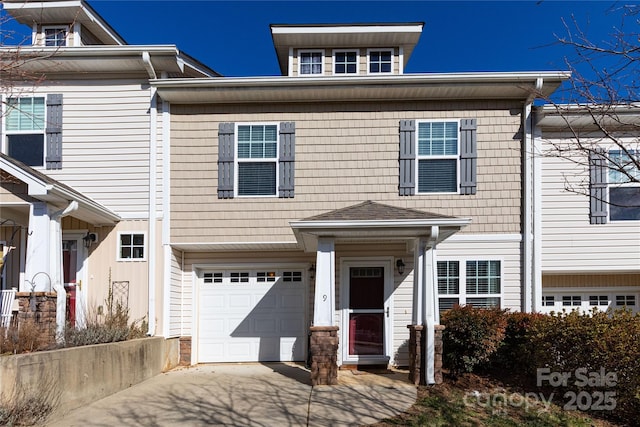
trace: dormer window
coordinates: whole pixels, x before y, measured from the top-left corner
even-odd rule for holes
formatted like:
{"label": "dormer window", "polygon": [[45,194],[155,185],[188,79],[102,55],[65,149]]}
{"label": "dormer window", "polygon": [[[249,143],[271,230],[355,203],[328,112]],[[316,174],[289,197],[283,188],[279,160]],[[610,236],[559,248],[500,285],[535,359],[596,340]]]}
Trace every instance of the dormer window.
{"label": "dormer window", "polygon": [[358,62],[359,54],[357,50],[340,50],[338,51],[334,51],[334,74],[358,74]]}
{"label": "dormer window", "polygon": [[48,27],[43,27],[43,37],[45,46],[58,47],[67,46],[68,27],[64,26],[52,26]]}
{"label": "dormer window", "polygon": [[377,50],[368,50],[368,74],[391,74],[392,70],[392,61],[393,57],[392,50],[388,49],[381,50],[375,49]]}
{"label": "dormer window", "polygon": [[321,50],[315,50],[313,51],[301,51],[299,54],[299,75],[323,75],[323,64],[324,52]]}

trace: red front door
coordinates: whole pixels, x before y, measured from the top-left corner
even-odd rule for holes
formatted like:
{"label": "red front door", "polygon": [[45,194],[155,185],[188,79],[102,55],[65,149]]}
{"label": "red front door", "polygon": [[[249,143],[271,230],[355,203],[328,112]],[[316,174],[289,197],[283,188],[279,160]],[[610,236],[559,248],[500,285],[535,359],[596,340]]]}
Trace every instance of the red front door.
{"label": "red front door", "polygon": [[384,355],[384,325],[385,321],[384,304],[384,267],[350,267],[349,297],[349,327],[348,348],[350,356],[365,356]]}

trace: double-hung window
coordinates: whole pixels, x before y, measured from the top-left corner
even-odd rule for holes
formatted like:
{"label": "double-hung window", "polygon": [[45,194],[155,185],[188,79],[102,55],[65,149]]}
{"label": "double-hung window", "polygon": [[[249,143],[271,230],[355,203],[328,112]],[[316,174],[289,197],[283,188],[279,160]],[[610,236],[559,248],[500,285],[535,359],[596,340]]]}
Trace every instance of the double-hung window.
{"label": "double-hung window", "polygon": [[501,261],[497,260],[443,260],[437,262],[437,276],[440,312],[446,311],[457,304],[463,305],[467,304],[480,308],[501,307],[502,278]]}
{"label": "double-hung window", "polygon": [[279,123],[219,123],[218,136],[218,198],[223,199],[230,199],[236,197],[255,197],[274,196],[282,198],[294,198],[295,158],[295,122],[281,122]]}
{"label": "double-hung window", "polygon": [[392,50],[368,50],[368,74],[390,74],[392,71],[392,63],[393,55]]}
{"label": "double-hung window", "polygon": [[459,158],[458,131],[459,125],[458,121],[440,121],[436,122],[426,121],[417,123],[417,169],[416,167],[418,193],[457,193],[459,184]]}
{"label": "double-hung window", "polygon": [[67,45],[68,29],[66,26],[56,26],[54,27],[43,27],[43,31],[44,45],[50,47],[62,47]]}
{"label": "double-hung window", "polygon": [[7,144],[6,151],[9,156],[30,166],[43,166],[44,162],[45,118],[45,97],[22,97],[20,98],[9,98],[7,102],[6,125],[6,138]]}
{"label": "double-hung window", "polygon": [[356,50],[338,50],[334,52],[334,74],[358,74],[358,68],[359,52]]}
{"label": "double-hung window", "polygon": [[609,152],[609,183],[608,187],[609,195],[609,209],[611,221],[635,220],[640,220],[640,151],[630,151],[626,153],[620,150],[614,150]]}
{"label": "double-hung window", "polygon": [[315,50],[313,51],[301,51],[299,54],[299,75],[323,75],[323,70],[324,52],[320,50]]}
{"label": "double-hung window", "polygon": [[237,196],[275,196],[278,171],[277,165],[278,161],[278,124],[248,124],[237,126]]}

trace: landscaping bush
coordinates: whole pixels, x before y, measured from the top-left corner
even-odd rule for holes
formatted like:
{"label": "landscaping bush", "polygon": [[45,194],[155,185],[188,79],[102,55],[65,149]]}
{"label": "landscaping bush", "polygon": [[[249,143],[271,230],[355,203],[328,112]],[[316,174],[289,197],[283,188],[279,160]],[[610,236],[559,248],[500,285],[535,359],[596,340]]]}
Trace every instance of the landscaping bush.
{"label": "landscaping bush", "polygon": [[144,337],[147,332],[147,324],[143,321],[129,321],[129,310],[118,302],[113,305],[109,304],[106,315],[93,314],[87,315],[86,326],[79,328],[75,328],[68,326],[65,331],[62,347],[70,347],[115,342]]}
{"label": "landscaping bush", "polygon": [[531,350],[530,335],[534,325],[545,320],[549,316],[539,313],[509,312],[505,312],[506,324],[504,338],[497,351],[491,358],[491,367],[508,372],[516,371],[522,371],[523,367],[531,366],[534,362],[534,355]]}
{"label": "landscaping bush", "polygon": [[488,362],[490,358],[498,349],[504,337],[506,325],[505,310],[495,308],[487,309],[475,308],[471,306],[457,306],[442,315],[441,322],[446,328],[443,333],[443,340],[444,352],[443,356],[444,364],[453,374],[459,374],[465,372],[472,372],[479,366]]}
{"label": "landscaping bush", "polygon": [[[590,397],[595,396],[594,392],[615,392],[616,407],[614,411],[599,411],[600,415],[608,416],[625,422],[640,419],[640,314],[633,314],[627,310],[617,310],[608,312],[595,311],[589,314],[581,314],[577,312],[561,313],[543,317],[531,326],[527,349],[533,356],[533,362],[528,367],[531,375],[535,375],[538,368],[547,368],[552,372],[566,372],[571,374],[567,387],[560,387],[562,391],[567,390],[575,392],[586,391]],[[576,369],[584,369],[588,373],[610,373],[616,375],[616,387],[601,385],[582,387],[576,387]]]}
{"label": "landscaping bush", "polygon": [[8,353],[15,354],[25,353],[49,349],[50,345],[47,339],[48,333],[42,327],[32,320],[27,320],[19,325],[12,325],[7,328],[0,328],[0,354],[4,354]]}

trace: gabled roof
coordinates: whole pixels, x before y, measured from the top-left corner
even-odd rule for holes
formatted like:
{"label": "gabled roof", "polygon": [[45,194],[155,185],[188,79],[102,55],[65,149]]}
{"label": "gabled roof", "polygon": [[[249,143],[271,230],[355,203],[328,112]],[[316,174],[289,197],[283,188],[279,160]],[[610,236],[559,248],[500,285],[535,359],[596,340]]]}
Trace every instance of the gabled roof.
{"label": "gabled roof", "polygon": [[413,209],[397,207],[371,201],[366,201],[359,204],[331,211],[304,219],[303,221],[373,221],[396,220],[422,220],[445,219],[454,219],[456,218],[443,215]]}
{"label": "gabled roof", "polygon": [[423,29],[424,23],[417,23],[368,23],[346,24],[308,24],[302,25],[274,24],[270,25],[273,42],[282,74],[287,76],[289,63],[288,57],[290,48],[354,48],[358,47],[367,48],[373,48],[378,47],[382,48],[403,47],[403,66],[407,63],[415,46],[418,42]]}
{"label": "gabled roof", "polygon": [[28,195],[38,200],[49,202],[55,205],[66,204],[73,201],[77,201],[79,209],[72,215],[79,219],[95,225],[112,225],[119,221],[120,216],[86,196],[70,187],[23,163],[4,154],[0,153],[0,170],[4,180],[8,174],[27,185],[28,190]]}
{"label": "gabled roof", "polygon": [[3,9],[10,13],[17,22],[30,26],[37,24],[48,25],[46,24],[78,23],[90,31],[103,45],[123,45],[127,44],[123,38],[84,0],[29,1],[23,0],[3,0]]}
{"label": "gabled roof", "polygon": [[370,201],[366,201],[355,205],[327,212],[298,221],[289,221],[299,245],[306,251],[316,251],[318,237],[330,237],[340,242],[405,242],[408,248],[413,247],[412,242],[421,238],[430,239],[433,246],[439,243],[469,224],[472,220],[465,218],[454,217],[413,209],[409,209]]}
{"label": "gabled roof", "polygon": [[[164,72],[168,78],[181,77],[220,77],[219,73],[181,51],[174,45],[128,45],[122,37],[84,0],[29,1],[21,0],[3,0],[3,8],[18,22],[29,26],[66,23],[77,23],[82,25],[83,31],[87,30],[97,39],[98,43],[84,46],[55,47],[33,46],[5,46],[0,48],[0,60],[7,65],[3,70],[19,68],[23,72],[63,78],[66,76],[90,78],[91,73],[110,74],[117,74],[122,76],[145,75],[152,79],[161,77]],[[5,76],[11,78],[11,72],[7,72]],[[16,78],[20,79],[21,74],[17,73]]]}

